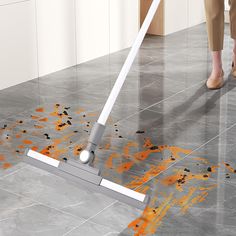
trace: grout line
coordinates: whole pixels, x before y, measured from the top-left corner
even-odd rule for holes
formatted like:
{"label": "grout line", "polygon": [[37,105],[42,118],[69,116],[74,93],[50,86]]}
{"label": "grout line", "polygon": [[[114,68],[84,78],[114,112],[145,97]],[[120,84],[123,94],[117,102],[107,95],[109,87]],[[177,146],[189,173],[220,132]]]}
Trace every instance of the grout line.
{"label": "grout line", "polygon": [[70,233],[80,227],[84,224],[89,221],[93,218],[100,214],[101,213],[105,210],[112,206],[119,201],[115,201],[100,211],[98,212],[94,215],[90,217],[77,226],[76,226],[64,234],[62,235],[64,236],[68,235]]}
{"label": "grout line", "polygon": [[1,222],[12,219],[11,217],[8,218],[0,219],[0,223]]}
{"label": "grout line", "polygon": [[72,217],[75,218],[82,220],[85,220],[81,217],[79,217],[70,213],[66,212],[62,210],[51,206],[41,202],[29,197],[25,196],[21,194],[16,193],[4,188],[3,189],[0,185],[0,189],[7,192],[19,197],[20,197],[29,199],[37,204],[34,205],[41,205],[50,209],[52,209],[56,211],[60,212],[64,214]]}
{"label": "grout line", "polygon": [[5,178],[15,174],[16,173],[25,168],[25,166],[24,166],[22,167],[21,167],[18,169],[8,174],[4,175],[0,177],[0,180],[3,180]]}
{"label": "grout line", "polygon": [[83,201],[73,204],[64,206],[63,205],[62,209],[73,207],[75,207],[83,204]]}
{"label": "grout line", "polygon": [[14,211],[26,209],[32,207],[32,206],[36,206],[39,204],[37,203],[33,203],[31,204],[23,207],[15,208],[10,209]]}
{"label": "grout line", "polygon": [[117,123],[117,124],[132,117],[133,116],[142,112],[151,108],[152,107],[162,103],[163,102],[164,102],[170,99],[183,92],[193,88],[198,85],[199,85],[204,81],[206,80],[203,80],[193,85],[178,92],[158,102],[146,107],[147,108],[141,109],[141,110],[134,113],[130,115],[125,118],[122,119],[115,123]]}
{"label": "grout line", "polygon": [[[201,148],[217,138],[218,137],[231,129],[236,126],[236,123],[235,123],[228,128],[221,132],[217,135],[206,142],[202,144],[198,147],[194,149],[191,153],[187,155],[182,159],[169,166],[166,170],[162,171],[155,176],[150,179],[139,186],[132,190],[136,190],[149,182],[158,176],[165,172],[169,169],[173,167],[175,165],[181,162],[187,158],[195,152]],[[114,205],[114,204],[119,201],[115,201],[115,202],[111,204],[99,212],[95,215],[91,217],[87,220],[78,226],[77,225],[76,229],[85,223],[89,220],[90,220],[96,216],[101,213],[108,208]],[[70,232],[73,231],[72,229]],[[64,236],[68,234],[63,235]]]}
{"label": "grout line", "polygon": [[102,236],[109,236],[115,234],[119,234],[121,232],[115,231],[111,231],[113,232],[109,232]]}
{"label": "grout line", "polygon": [[236,126],[236,123],[232,125],[221,132],[218,132],[220,133],[206,142],[202,144],[198,147],[196,148],[190,153],[184,157],[180,160],[176,162],[171,165],[166,169],[163,171],[162,171],[155,176],[150,179],[149,180],[145,182],[141,185],[134,189],[135,190],[141,187],[145,184],[146,184],[161,174],[165,172],[169,169],[176,165],[177,164],[178,164],[187,158],[195,152],[197,151],[209,143],[217,138],[221,135],[225,133]]}

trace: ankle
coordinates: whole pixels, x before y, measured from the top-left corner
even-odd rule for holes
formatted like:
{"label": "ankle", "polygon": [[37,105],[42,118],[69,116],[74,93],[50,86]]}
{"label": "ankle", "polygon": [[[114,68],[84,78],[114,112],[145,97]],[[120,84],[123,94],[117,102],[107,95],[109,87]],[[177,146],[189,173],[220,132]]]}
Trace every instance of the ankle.
{"label": "ankle", "polygon": [[213,66],[212,71],[212,73],[217,74],[221,74],[223,70],[223,69],[222,65],[216,65],[218,66]]}

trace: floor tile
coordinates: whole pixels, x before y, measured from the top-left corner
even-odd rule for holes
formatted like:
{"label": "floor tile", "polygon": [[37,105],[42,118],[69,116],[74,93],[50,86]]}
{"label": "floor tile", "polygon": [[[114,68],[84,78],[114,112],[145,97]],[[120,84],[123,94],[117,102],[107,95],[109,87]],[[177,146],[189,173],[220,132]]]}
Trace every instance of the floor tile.
{"label": "floor tile", "polygon": [[121,203],[118,202],[106,209],[98,215],[93,218],[92,221],[99,224],[109,227],[115,230],[116,231],[121,231],[126,227],[129,222],[133,220],[140,215],[141,211],[133,208]]}
{"label": "floor tile", "polygon": [[16,213],[17,210],[21,210],[32,206],[38,204],[28,198],[26,198],[21,196],[15,195],[9,192],[0,189],[0,200],[1,198],[0,205],[0,210],[1,208],[0,215],[0,221],[5,220],[3,219],[13,218]]}
{"label": "floor tile", "polygon": [[50,207],[62,210],[72,215],[84,218],[88,218],[94,215],[101,210],[112,203],[115,200],[100,194],[88,191],[84,187],[71,184],[63,179],[49,173],[27,165],[26,167],[21,169],[15,173],[4,178],[0,182],[0,188],[13,192],[13,193],[21,195],[39,202]]}
{"label": "floor tile", "polygon": [[[143,215],[129,223],[128,228],[124,230],[124,235],[131,235],[141,233],[145,235],[173,235],[175,231],[177,235],[233,235],[234,225],[233,216],[235,213],[234,205],[236,193],[235,182],[235,161],[228,157],[228,153],[232,152],[234,148],[232,145],[234,141],[235,128],[232,128],[186,157],[182,158],[171,167],[166,169],[165,172],[159,173],[154,171],[147,176],[135,181],[140,183],[143,181],[143,186],[138,189],[143,190],[152,196],[150,205],[143,213]],[[162,163],[157,164],[156,169],[163,167],[163,162],[167,162],[170,158],[166,157]],[[127,186],[136,186],[134,182]]]}
{"label": "floor tile", "polygon": [[15,235],[18,236],[43,235],[52,236],[61,235],[65,233],[83,222],[83,219],[62,213],[62,212],[47,207],[42,205],[36,205],[34,206],[17,210],[14,218],[9,218],[0,222],[0,235],[7,235],[11,236]]}
{"label": "floor tile", "polygon": [[96,157],[93,166],[101,169],[103,177],[132,189],[151,195],[151,201],[146,210],[142,212],[101,194],[87,190],[83,187],[21,162],[25,148],[31,148],[57,159],[70,158],[77,160],[82,149],[86,144],[93,125],[100,113],[130,49],[126,49],[22,84],[0,91],[0,187],[1,194],[0,235],[124,235],[183,235],[234,235],[235,229],[234,219],[236,194],[235,133],[235,82],[229,74],[230,70],[232,42],[227,24],[223,53],[224,69],[227,80],[224,88],[218,91],[208,91],[204,84],[211,70],[211,56],[208,49],[205,23],[165,37],[151,35],[146,37],[114,107],[102,140],[96,151]]}

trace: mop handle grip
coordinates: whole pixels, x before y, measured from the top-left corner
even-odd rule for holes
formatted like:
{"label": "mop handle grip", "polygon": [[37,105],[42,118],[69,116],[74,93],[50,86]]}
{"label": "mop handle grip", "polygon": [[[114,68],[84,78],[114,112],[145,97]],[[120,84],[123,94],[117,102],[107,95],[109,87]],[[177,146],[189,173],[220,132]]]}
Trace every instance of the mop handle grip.
{"label": "mop handle grip", "polygon": [[97,122],[102,125],[105,125],[114,105],[115,102],[125,81],[127,76],[134,61],[145,36],[152,21],[160,3],[160,0],[153,0],[149,10],[140,30],[137,36],[126,60],[113,87],[104,107]]}

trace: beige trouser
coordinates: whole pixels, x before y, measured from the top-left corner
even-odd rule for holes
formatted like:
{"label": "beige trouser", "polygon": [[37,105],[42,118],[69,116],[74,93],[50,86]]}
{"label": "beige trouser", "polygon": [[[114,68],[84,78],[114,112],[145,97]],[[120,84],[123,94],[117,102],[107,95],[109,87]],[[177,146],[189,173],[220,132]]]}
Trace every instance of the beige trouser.
{"label": "beige trouser", "polygon": [[[212,51],[218,51],[223,50],[224,34],[224,0],[205,0],[205,6],[207,23],[209,46]],[[229,0],[230,8],[230,21],[231,37],[236,40],[236,0]]]}

